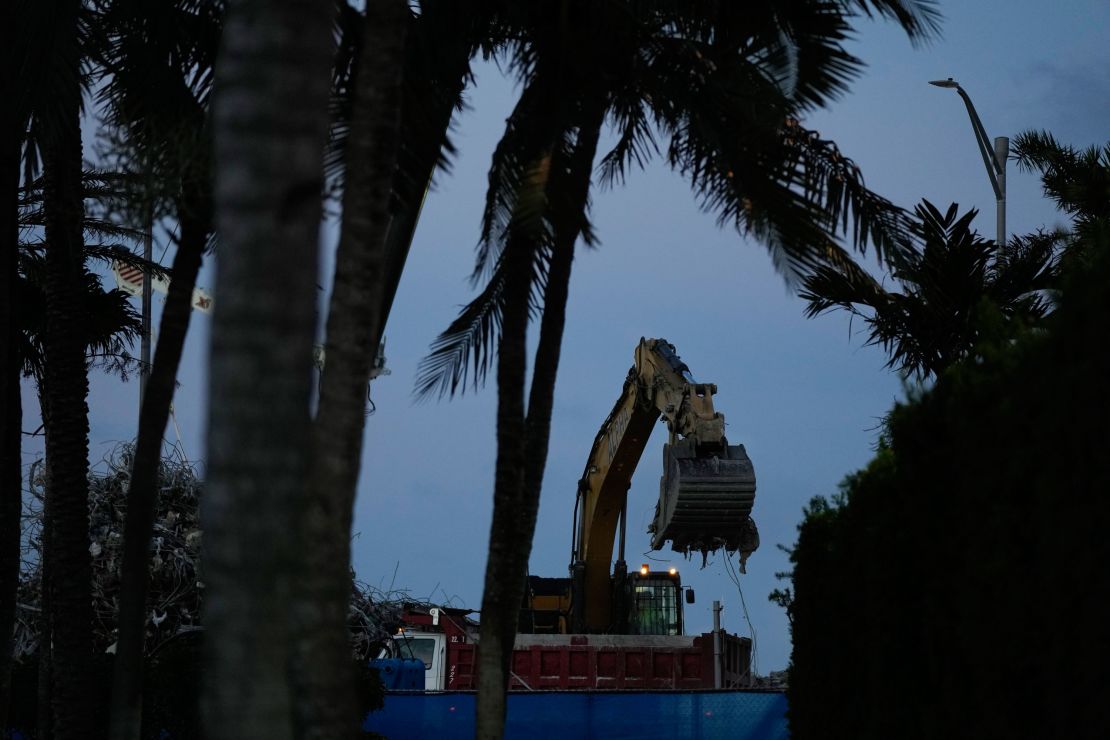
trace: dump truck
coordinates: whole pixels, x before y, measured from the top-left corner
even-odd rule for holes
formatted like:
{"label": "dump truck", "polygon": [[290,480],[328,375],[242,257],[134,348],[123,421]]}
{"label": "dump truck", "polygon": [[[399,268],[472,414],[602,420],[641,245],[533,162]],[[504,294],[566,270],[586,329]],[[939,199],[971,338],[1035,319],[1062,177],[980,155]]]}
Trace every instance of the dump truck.
{"label": "dump truck", "polygon": [[[510,690],[683,690],[743,687],[750,682],[751,640],[718,630],[694,636],[654,635],[584,635],[518,634],[510,666]],[[387,691],[465,691],[477,689],[477,624],[466,609],[419,606],[408,604],[403,615],[404,625],[372,664],[378,669]]]}

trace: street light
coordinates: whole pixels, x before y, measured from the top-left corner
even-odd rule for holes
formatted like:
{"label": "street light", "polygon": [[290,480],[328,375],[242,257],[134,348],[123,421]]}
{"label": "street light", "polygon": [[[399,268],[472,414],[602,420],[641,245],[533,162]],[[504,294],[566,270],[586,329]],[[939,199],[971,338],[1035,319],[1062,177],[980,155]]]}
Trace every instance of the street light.
{"label": "street light", "polygon": [[1005,215],[1006,195],[1006,162],[1008,157],[1009,137],[998,137],[994,139],[992,151],[991,143],[968,95],[960,85],[950,77],[946,79],[930,81],[929,84],[944,88],[955,89],[964,101],[971,120],[975,136],[997,200],[997,245],[1004,245],[1006,241],[1006,219]]}

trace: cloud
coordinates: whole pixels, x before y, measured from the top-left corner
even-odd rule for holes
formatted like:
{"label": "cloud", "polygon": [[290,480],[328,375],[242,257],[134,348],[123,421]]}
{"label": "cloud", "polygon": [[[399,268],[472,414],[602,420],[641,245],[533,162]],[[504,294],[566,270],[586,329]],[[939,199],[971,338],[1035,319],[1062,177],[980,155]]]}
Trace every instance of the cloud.
{"label": "cloud", "polygon": [[1110,126],[1110,77],[1106,77],[1105,70],[1110,67],[1110,57],[1104,60],[1089,60],[1085,63],[1052,61],[1039,61],[1029,66],[1019,77],[1023,94],[1020,106],[1024,116],[1030,116],[1030,124],[1027,128],[1047,128],[1064,142],[1078,146],[1105,143]]}

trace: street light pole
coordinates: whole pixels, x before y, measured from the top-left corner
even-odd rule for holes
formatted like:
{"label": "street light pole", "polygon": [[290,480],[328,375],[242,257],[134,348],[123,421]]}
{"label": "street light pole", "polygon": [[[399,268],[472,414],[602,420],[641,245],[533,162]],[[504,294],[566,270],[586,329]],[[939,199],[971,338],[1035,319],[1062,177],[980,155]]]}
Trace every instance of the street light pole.
{"label": "street light pole", "polygon": [[961,86],[951,78],[931,81],[931,85],[944,88],[954,89],[962,98],[969,114],[976,140],[996,196],[997,244],[1001,246],[1006,243],[1006,162],[1008,158],[1009,141],[1008,137],[996,137],[992,146],[970,98]]}
{"label": "street light pole", "polygon": [[1005,165],[1008,158],[1009,141],[1008,137],[995,137],[994,142],[994,155],[997,168],[996,213],[997,243],[1000,247],[1005,246],[1007,238],[1006,221],[1006,170]]}

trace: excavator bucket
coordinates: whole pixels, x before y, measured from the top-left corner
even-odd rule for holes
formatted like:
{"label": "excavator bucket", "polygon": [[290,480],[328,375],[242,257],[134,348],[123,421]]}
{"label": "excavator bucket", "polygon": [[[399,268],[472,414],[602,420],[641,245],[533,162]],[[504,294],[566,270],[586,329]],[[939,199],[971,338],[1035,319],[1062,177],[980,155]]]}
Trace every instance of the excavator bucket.
{"label": "excavator bucket", "polygon": [[661,549],[667,540],[671,540],[673,550],[688,554],[694,550],[705,554],[722,548],[730,552],[740,550],[743,559],[758,547],[758,535],[750,515],[754,504],[756,482],[752,463],[742,445],[725,446],[714,454],[696,453],[692,446],[681,442],[664,446],[664,472],[660,484],[660,497],[654,522],[650,528],[653,549]]}

